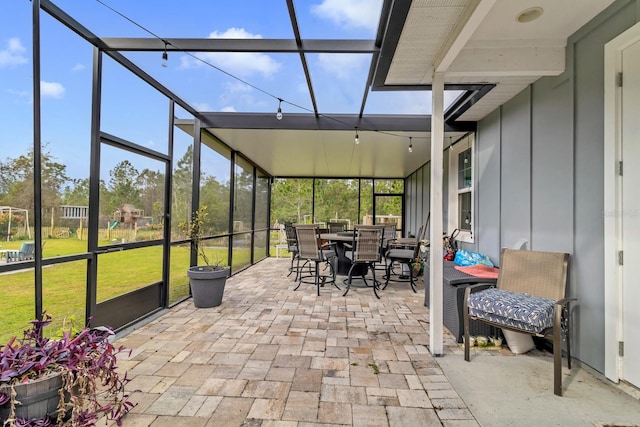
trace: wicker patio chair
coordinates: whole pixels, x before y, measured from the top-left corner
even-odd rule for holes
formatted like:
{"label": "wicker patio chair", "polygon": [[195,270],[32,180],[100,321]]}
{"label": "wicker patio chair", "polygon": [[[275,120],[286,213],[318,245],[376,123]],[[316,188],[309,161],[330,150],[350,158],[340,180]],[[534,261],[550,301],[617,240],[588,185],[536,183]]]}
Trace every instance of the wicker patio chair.
{"label": "wicker patio chair", "polygon": [[354,267],[361,266],[361,277],[367,287],[369,285],[365,276],[370,269],[372,273],[372,287],[375,295],[378,299],[380,298],[377,292],[379,285],[376,279],[375,272],[375,264],[381,262],[381,252],[384,228],[382,225],[355,225],[353,242],[350,246],[351,250],[345,251],[345,256],[350,259],[352,264],[348,273],[348,277],[343,281],[346,285],[346,289],[343,296],[346,296],[350,289],[352,283]]}
{"label": "wicker patio chair", "polygon": [[[517,250],[504,248],[501,253],[500,262],[500,270],[496,287],[474,292],[474,285],[465,290],[464,329],[465,343],[469,343],[469,320],[474,319],[504,329],[520,332],[552,340],[553,345],[554,373],[554,394],[562,396],[562,338],[566,339],[568,368],[571,369],[569,309],[569,305],[575,298],[565,298],[567,281],[569,254],[564,253]],[[465,360],[469,362],[469,346],[465,344]]]}
{"label": "wicker patio chair", "polygon": [[[340,289],[336,283],[335,264],[337,255],[335,250],[331,246],[323,245],[320,239],[320,227],[316,224],[310,225],[295,225],[297,240],[299,261],[303,259],[306,263],[313,264],[313,268],[305,269],[301,267],[298,273],[298,285],[294,290],[298,289],[302,283],[311,283],[316,285],[318,297],[320,294],[320,287],[326,284],[333,284],[336,288]],[[320,269],[321,263],[325,263],[325,269],[329,268],[329,274],[322,275]]]}

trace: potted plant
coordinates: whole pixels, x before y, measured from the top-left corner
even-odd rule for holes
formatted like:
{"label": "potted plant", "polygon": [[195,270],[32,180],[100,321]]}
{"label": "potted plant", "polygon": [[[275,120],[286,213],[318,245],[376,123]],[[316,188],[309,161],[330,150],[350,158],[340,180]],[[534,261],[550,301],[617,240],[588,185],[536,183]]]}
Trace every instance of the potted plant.
{"label": "potted plant", "polygon": [[197,254],[204,261],[205,265],[193,266],[188,269],[187,274],[190,280],[191,293],[195,307],[204,308],[217,306],[221,304],[227,277],[229,276],[229,268],[222,267],[219,261],[211,263],[204,246],[204,227],[205,221],[208,215],[207,206],[204,205],[192,213],[191,223],[179,223],[180,230],[191,239],[191,243]]}
{"label": "potted plant", "polygon": [[93,426],[98,419],[105,417],[120,424],[122,418],[134,406],[125,387],[129,380],[126,373],[122,374],[117,371],[117,356],[126,350],[122,347],[115,347],[110,340],[114,332],[108,328],[85,328],[74,333],[73,328],[63,332],[59,339],[46,338],[43,333],[45,327],[51,323],[51,317],[45,313],[43,320],[34,320],[30,329],[24,331],[23,339],[12,337],[0,350],[0,426],[58,426],[62,425]]}

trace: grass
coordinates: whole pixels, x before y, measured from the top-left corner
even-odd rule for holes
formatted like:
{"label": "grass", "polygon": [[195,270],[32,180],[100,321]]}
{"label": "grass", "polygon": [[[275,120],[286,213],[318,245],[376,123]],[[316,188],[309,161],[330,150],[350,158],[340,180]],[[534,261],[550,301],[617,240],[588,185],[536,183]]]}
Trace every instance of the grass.
{"label": "grass", "polygon": [[[162,280],[162,246],[155,246],[124,251],[111,252],[98,255],[97,299],[98,303]],[[60,329],[65,318],[84,319],[86,302],[87,261],[81,260],[43,267],[43,309],[55,319],[49,329],[50,334]],[[0,345],[14,335],[21,336],[23,331],[35,317],[34,268],[0,275],[0,314]],[[174,302],[189,294],[188,278],[186,272],[189,266],[190,253],[188,245],[171,246],[170,259],[170,278],[169,282],[170,302]],[[87,252],[87,241],[72,239],[47,239],[43,249],[43,258],[47,258]],[[234,253],[234,264],[235,268],[250,264],[250,248],[235,248]],[[211,247],[207,249],[211,260],[225,260],[220,265],[226,265],[228,248]],[[2,249],[19,249],[22,241],[2,242]],[[109,241],[102,241],[100,245],[107,245]]]}
{"label": "grass", "polygon": [[[98,255],[97,301],[100,302],[162,280],[162,246],[125,250]],[[55,331],[61,327],[64,319],[84,319],[86,302],[87,261],[81,260],[43,267],[43,309],[55,319],[48,332]],[[35,318],[34,269],[27,269],[20,271],[0,275],[0,314],[0,343],[4,342],[13,335],[18,335],[29,326],[29,322]],[[169,300],[171,304],[189,294],[189,285],[186,271],[189,266],[189,247],[184,246],[171,246],[170,259]],[[87,252],[88,245],[87,240],[69,239],[46,239],[43,249],[43,258],[49,258]],[[220,265],[225,265],[228,258],[227,239],[211,241],[214,245],[206,249],[211,260],[222,261]],[[250,264],[250,248],[238,247],[233,251],[234,269]],[[19,249],[24,241],[1,242],[3,249]],[[110,241],[99,241],[100,246],[108,245]],[[288,252],[281,250],[281,256],[289,256]],[[272,242],[277,240],[277,232],[272,237]],[[271,248],[271,254],[275,256],[275,248]]]}

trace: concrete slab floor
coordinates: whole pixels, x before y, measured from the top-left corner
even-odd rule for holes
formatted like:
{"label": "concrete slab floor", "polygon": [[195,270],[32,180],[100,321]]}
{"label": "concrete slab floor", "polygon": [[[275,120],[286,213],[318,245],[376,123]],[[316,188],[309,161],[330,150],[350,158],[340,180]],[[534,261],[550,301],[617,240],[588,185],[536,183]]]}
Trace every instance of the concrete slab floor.
{"label": "concrete slab floor", "polygon": [[460,349],[455,354],[436,359],[449,381],[481,426],[598,426],[640,426],[640,401],[631,394],[632,390],[624,391],[600,374],[587,367],[581,367],[579,363],[574,363],[570,371],[563,358],[563,397],[553,395],[553,360],[551,354],[537,350],[521,355],[472,354],[470,362],[465,362]]}

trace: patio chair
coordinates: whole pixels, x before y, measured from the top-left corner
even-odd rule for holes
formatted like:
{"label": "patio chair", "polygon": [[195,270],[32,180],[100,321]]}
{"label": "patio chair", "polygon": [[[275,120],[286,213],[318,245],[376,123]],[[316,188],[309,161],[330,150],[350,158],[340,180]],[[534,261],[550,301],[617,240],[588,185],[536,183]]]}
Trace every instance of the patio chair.
{"label": "patio chair", "polygon": [[359,265],[365,267],[360,269],[362,278],[366,286],[369,286],[365,276],[371,270],[373,278],[372,287],[375,295],[378,299],[380,298],[377,292],[379,285],[376,279],[375,272],[375,264],[381,262],[381,251],[383,239],[384,226],[380,225],[355,225],[353,241],[350,246],[351,250],[345,251],[345,256],[350,259],[352,264],[348,273],[348,277],[343,281],[346,285],[346,289],[343,296],[346,296],[350,289],[352,282],[352,276],[354,268]]}
{"label": "patio chair", "polygon": [[328,225],[328,232],[331,233],[335,233],[342,232],[346,231],[346,226],[348,225],[344,222],[329,222]]}
{"label": "patio chair", "polygon": [[[287,248],[288,251],[291,255],[291,261],[288,277],[295,272],[296,274],[296,282],[298,279],[298,275],[300,267],[299,264],[298,249],[296,232],[294,227],[292,223],[287,222],[284,224],[285,228]],[[293,266],[295,262],[296,266]]]}
{"label": "patio chair", "polygon": [[[336,283],[335,265],[337,254],[331,245],[322,245],[320,238],[320,227],[316,224],[310,225],[295,225],[295,229],[297,238],[298,256],[299,260],[304,260],[309,266],[308,275],[303,275],[307,270],[302,267],[298,268],[298,285],[294,290],[298,289],[302,283],[308,283],[315,284],[318,297],[320,294],[320,287],[326,284],[333,284],[336,288],[340,289]],[[320,271],[320,264],[325,264],[325,268],[330,270],[329,275],[322,275]],[[313,263],[313,269],[310,267]]]}
{"label": "patio chair", "polygon": [[10,262],[22,261],[34,259],[35,243],[33,242],[23,242],[21,248],[18,250],[12,251],[7,251],[6,256],[7,263]]}
{"label": "patio chair", "polygon": [[[504,248],[501,253],[500,262],[500,270],[496,287],[474,292],[475,286],[465,289],[464,329],[465,343],[469,343],[469,319],[477,320],[501,328],[552,340],[554,365],[554,394],[562,396],[562,352],[561,343],[563,336],[566,340],[568,368],[571,369],[569,310],[569,303],[576,298],[565,298],[567,278],[569,254],[565,253],[516,250]],[[465,360],[469,361],[469,346],[465,345]]]}
{"label": "patio chair", "polygon": [[[387,287],[392,277],[394,282],[406,282],[410,283],[411,289],[416,293],[413,265],[417,260],[420,247],[420,239],[423,227],[421,226],[414,239],[410,241],[403,239],[401,244],[395,243],[399,240],[389,240],[386,257],[388,263],[383,290]],[[400,271],[396,273],[394,265],[399,263]]]}
{"label": "patio chair", "polygon": [[386,273],[388,262],[386,256],[387,249],[390,243],[396,239],[397,229],[397,224],[395,223],[383,224],[383,239],[381,249],[380,247],[381,260],[377,266],[376,264],[376,269],[383,272],[383,278]]}

